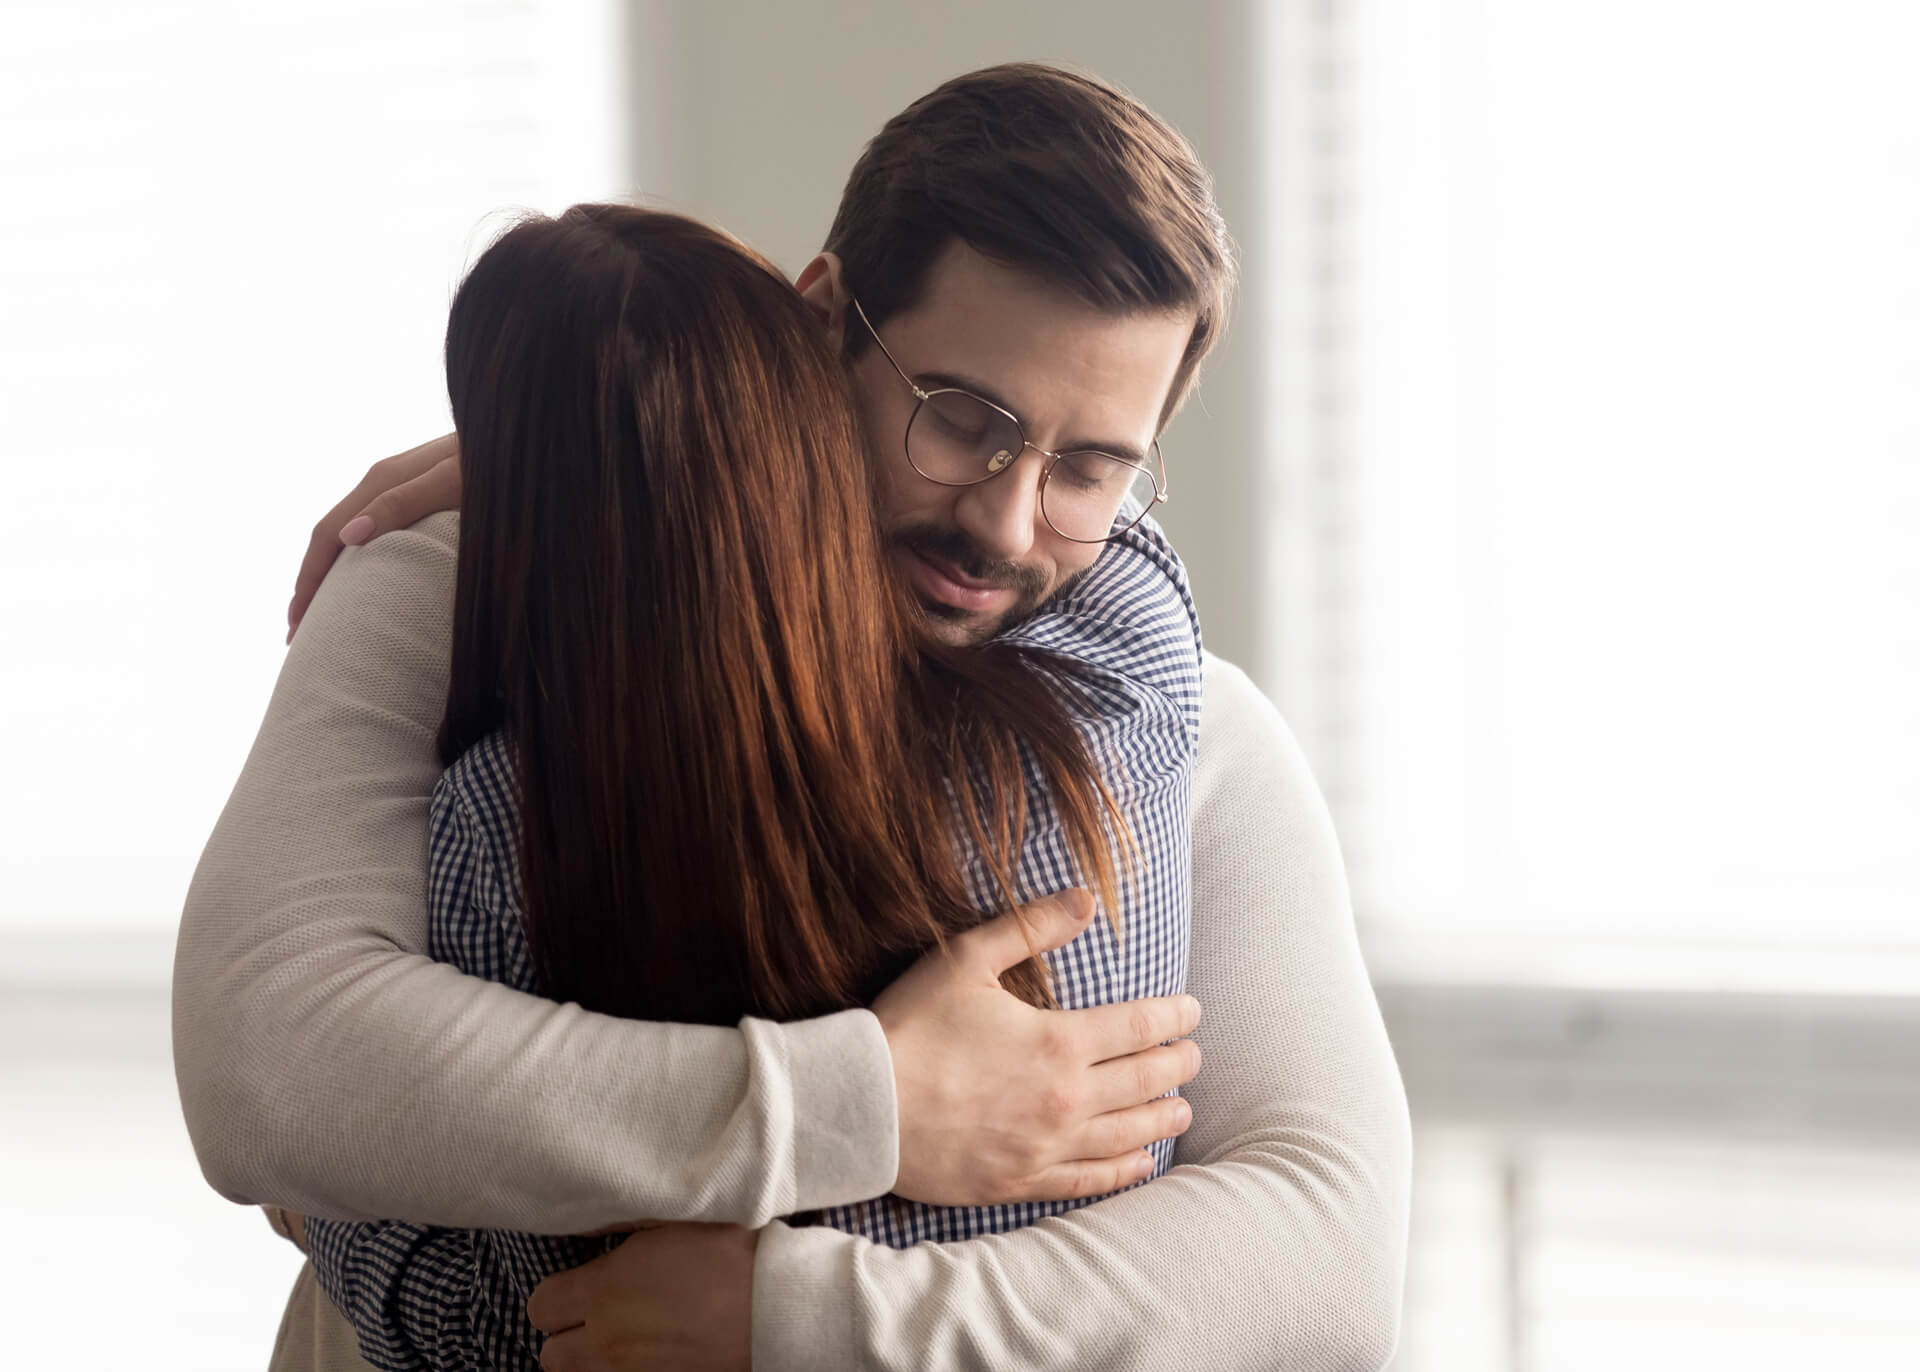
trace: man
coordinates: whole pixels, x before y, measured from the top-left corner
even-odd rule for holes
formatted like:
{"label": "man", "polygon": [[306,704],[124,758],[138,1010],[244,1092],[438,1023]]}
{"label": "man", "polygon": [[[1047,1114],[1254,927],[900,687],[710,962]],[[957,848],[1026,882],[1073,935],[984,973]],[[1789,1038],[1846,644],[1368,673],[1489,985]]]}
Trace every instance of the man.
{"label": "man", "polygon": [[[1015,1233],[894,1253],[837,1231],[777,1224],[776,1216],[884,1193],[955,1204],[1092,1195],[1125,1183],[1139,1146],[1180,1131],[1185,1105],[1158,1097],[1192,1073],[1192,1056],[1155,1045],[1191,1027],[1192,1009],[1174,1000],[1051,1015],[1015,1004],[993,980],[1026,946],[1003,921],[966,937],[953,961],[925,960],[865,1011],[794,1025],[711,1029],[608,1021],[520,998],[423,962],[422,826],[443,684],[451,551],[445,524],[383,538],[337,570],[301,628],[262,734],[194,884],[177,959],[176,1042],[187,1118],[209,1178],[227,1195],[322,1214],[579,1233],[641,1217],[737,1221],[650,1230],[535,1295],[548,1366],[747,1366],[758,1366],[1377,1367],[1395,1338],[1406,1202],[1405,1105],[1357,954],[1325,816],[1275,716],[1233,669],[1211,663],[1196,808],[1192,989],[1206,1005],[1207,1070],[1186,1092],[1194,1117],[1172,1174],[1145,1187]],[[1173,132],[1110,87],[1053,69],[1019,66],[960,77],[892,121],[860,160],[823,253],[797,283],[842,342],[869,433],[894,564],[954,641],[974,641],[1035,613],[1100,554],[1049,522],[1045,495],[1059,452],[1093,447],[1158,463],[1153,444],[1218,331],[1229,269],[1204,171]],[[901,437],[928,393],[944,387],[983,396],[1018,426],[991,481],[945,486],[901,461]],[[1049,947],[1075,936],[1084,912],[1035,910]],[[337,1341],[337,1314],[311,1303],[292,1336]],[[507,1122],[462,1117],[460,1103],[478,1099]],[[455,473],[441,467],[428,508],[444,505]]]}

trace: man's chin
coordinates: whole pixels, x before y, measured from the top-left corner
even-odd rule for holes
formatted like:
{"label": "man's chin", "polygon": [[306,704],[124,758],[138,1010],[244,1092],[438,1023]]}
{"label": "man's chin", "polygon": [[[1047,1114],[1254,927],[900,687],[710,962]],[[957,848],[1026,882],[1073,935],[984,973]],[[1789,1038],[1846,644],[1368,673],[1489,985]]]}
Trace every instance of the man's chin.
{"label": "man's chin", "polygon": [[999,631],[1001,617],[984,615],[922,598],[920,602],[925,614],[926,627],[933,638],[947,646],[961,647],[975,645],[986,641]]}

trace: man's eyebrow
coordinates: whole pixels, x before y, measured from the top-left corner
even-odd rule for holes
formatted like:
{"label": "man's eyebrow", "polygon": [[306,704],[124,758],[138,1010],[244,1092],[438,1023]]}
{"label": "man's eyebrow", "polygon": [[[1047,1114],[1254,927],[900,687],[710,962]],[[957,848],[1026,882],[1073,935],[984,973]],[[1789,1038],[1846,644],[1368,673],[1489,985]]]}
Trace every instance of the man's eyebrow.
{"label": "man's eyebrow", "polygon": [[[925,389],[951,388],[969,392],[998,406],[1018,419],[1024,431],[1028,424],[1018,409],[985,384],[976,379],[953,373],[931,372],[915,373],[916,381]],[[1132,442],[1109,439],[1078,438],[1059,444],[1058,452],[1069,452],[1093,449],[1118,457],[1143,467],[1150,465],[1144,453]]]}

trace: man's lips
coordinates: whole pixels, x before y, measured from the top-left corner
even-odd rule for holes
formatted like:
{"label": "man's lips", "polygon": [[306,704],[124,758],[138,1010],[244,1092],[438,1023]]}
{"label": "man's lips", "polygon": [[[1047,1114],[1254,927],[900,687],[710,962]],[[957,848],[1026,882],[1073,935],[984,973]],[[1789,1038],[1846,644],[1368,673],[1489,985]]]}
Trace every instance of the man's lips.
{"label": "man's lips", "polygon": [[945,559],[904,546],[898,550],[906,562],[909,579],[922,594],[932,600],[973,613],[987,611],[1011,602],[1016,595],[1012,589],[968,576]]}

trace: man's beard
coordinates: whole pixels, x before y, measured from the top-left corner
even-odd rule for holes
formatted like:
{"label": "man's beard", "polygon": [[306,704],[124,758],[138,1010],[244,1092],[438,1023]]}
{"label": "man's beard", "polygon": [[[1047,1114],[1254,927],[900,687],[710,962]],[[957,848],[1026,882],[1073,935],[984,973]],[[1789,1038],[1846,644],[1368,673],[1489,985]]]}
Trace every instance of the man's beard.
{"label": "man's beard", "polygon": [[1009,631],[1031,618],[1049,601],[1084,577],[1087,568],[1073,574],[1051,589],[1039,569],[1010,561],[995,561],[984,556],[972,539],[956,528],[917,523],[892,530],[888,536],[889,545],[948,563],[970,579],[1015,592],[1014,605],[992,620],[971,611],[915,594],[914,599],[931,619],[966,630],[966,641],[979,642]]}

